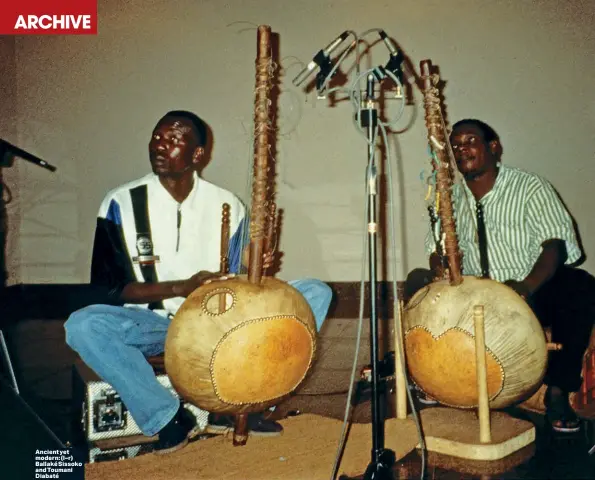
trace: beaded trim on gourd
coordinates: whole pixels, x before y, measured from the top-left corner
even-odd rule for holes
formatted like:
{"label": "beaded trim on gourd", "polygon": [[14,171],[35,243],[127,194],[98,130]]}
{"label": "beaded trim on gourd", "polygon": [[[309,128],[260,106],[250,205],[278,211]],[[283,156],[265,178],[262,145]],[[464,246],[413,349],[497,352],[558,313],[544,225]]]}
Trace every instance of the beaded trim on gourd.
{"label": "beaded trim on gourd", "polygon": [[306,328],[310,334],[312,353],[308,365],[302,378],[297,382],[296,386],[302,382],[310,370],[316,351],[316,345],[313,339],[315,337],[308,325],[299,318],[293,315],[278,315],[274,316],[247,320],[229,330],[220,340],[215,347],[211,357],[210,368],[210,373],[211,381],[215,394],[220,401],[229,405],[234,405],[238,406],[256,404],[269,402],[276,399],[284,397],[291,392],[291,390],[284,394],[262,400],[258,402],[230,402],[223,399],[220,394],[218,388],[214,375],[214,365],[216,356],[220,346],[225,340],[229,336],[238,329],[242,328],[248,324],[273,320],[289,318],[296,320],[306,327]]}
{"label": "beaded trim on gourd", "polygon": [[[236,303],[237,297],[234,291],[230,289],[224,288],[218,288],[213,290],[212,290],[205,295],[201,303],[201,307],[204,313],[210,316],[218,316],[226,313],[232,309]],[[214,312],[208,309],[207,306],[208,301],[212,299],[216,294],[230,294],[232,298],[232,303],[230,307],[221,312]]]}
{"label": "beaded trim on gourd", "polygon": [[[431,332],[429,328],[424,325],[416,325],[405,332],[405,337],[412,331],[416,329],[422,329],[431,335],[434,340],[438,340],[447,333],[452,330],[460,331],[472,338],[475,338],[470,332],[458,326],[452,327],[436,336]],[[485,346],[486,352],[490,353],[498,365],[502,376],[502,381],[500,389],[492,396],[490,398],[491,401],[498,397],[504,389],[506,381],[506,373],[501,361],[488,346]],[[465,407],[458,405],[453,405],[440,401],[439,403],[446,406],[463,409],[472,408],[477,408],[478,405],[465,406]],[[420,385],[418,385],[420,389],[429,395]]]}

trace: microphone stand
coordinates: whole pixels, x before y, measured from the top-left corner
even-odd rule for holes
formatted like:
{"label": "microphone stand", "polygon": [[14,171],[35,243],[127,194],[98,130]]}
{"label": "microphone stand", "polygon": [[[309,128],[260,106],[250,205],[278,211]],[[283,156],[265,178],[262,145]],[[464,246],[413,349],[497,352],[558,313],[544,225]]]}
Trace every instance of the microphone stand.
{"label": "microphone stand", "polygon": [[371,404],[372,416],[372,444],[371,459],[364,476],[364,480],[393,480],[395,476],[392,470],[396,458],[395,453],[384,446],[384,421],[380,404],[380,386],[378,326],[377,293],[377,251],[378,229],[377,213],[378,171],[375,162],[375,134],[378,123],[378,110],[374,95],[375,77],[371,72],[367,78],[367,88],[365,106],[360,112],[360,118],[361,126],[367,128],[368,148],[368,164],[366,170],[368,210],[368,242],[370,297],[369,303],[370,309],[371,360],[372,378],[372,400]]}
{"label": "microphone stand", "polygon": [[[393,480],[397,478],[392,469],[396,461],[396,453],[384,446],[384,415],[380,400],[381,394],[381,385],[385,385],[386,379],[381,378],[381,371],[379,361],[378,315],[377,302],[377,254],[378,232],[377,207],[378,183],[378,171],[375,162],[375,133],[378,127],[378,113],[377,100],[374,93],[375,87],[375,78],[381,79],[385,76],[380,72],[380,76],[376,77],[372,72],[367,77],[365,108],[360,109],[359,121],[361,126],[367,130],[368,150],[368,162],[366,170],[368,237],[368,251],[370,294],[369,306],[371,327],[370,332],[371,340],[370,344],[372,384],[372,441],[371,460],[365,472],[363,480]],[[316,79],[316,86],[321,99],[321,90],[332,70],[332,62],[328,58],[323,61],[318,57],[318,63],[320,71]],[[400,62],[400,58],[393,59],[391,55],[391,61],[388,66],[394,66],[395,62]],[[339,480],[348,480],[349,476],[341,475]]]}

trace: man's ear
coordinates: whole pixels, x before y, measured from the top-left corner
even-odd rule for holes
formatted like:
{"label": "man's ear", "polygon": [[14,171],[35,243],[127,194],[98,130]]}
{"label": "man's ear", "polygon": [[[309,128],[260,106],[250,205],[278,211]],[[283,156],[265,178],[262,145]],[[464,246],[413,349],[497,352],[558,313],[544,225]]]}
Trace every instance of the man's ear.
{"label": "man's ear", "polygon": [[195,150],[193,154],[192,161],[195,164],[199,164],[205,152],[204,147],[200,146],[195,149]]}
{"label": "man's ear", "polygon": [[501,152],[500,148],[500,144],[498,140],[492,140],[489,144],[490,151],[493,155],[497,155]]}

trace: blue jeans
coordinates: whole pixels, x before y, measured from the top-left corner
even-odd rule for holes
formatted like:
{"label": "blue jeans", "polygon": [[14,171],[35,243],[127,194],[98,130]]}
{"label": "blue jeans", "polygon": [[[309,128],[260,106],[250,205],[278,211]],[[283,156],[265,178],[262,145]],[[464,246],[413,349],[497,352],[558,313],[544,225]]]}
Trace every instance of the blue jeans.
{"label": "blue jeans", "polygon": [[[173,417],[179,408],[179,400],[157,381],[153,370],[145,357],[162,354],[170,319],[161,316],[145,308],[135,307],[121,307],[105,305],[93,305],[77,311],[72,314],[65,324],[66,342],[96,374],[116,390],[142,432],[149,437],[159,432]],[[332,295],[330,287],[319,280],[311,279],[302,279],[288,282],[302,294],[312,308],[318,331],[326,318]]]}

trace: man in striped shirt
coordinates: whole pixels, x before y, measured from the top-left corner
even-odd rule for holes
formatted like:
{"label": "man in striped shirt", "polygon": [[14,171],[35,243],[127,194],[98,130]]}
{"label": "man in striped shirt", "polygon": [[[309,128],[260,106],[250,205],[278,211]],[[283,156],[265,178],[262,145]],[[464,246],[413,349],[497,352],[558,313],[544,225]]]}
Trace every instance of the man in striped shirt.
{"label": "man in striped shirt", "polygon": [[[581,259],[582,255],[571,217],[549,182],[537,175],[501,164],[501,144],[495,131],[485,123],[474,119],[465,119],[454,124],[450,139],[458,169],[464,180],[453,186],[452,195],[459,247],[463,257],[463,274],[494,279],[508,285],[527,301],[543,325],[552,327],[552,340],[563,345],[563,350],[551,353],[545,381],[548,387],[545,399],[548,417],[554,430],[565,432],[578,431],[579,422],[568,401],[569,392],[577,391],[581,384],[582,359],[588,344],[595,315],[595,279],[585,271],[570,267]],[[436,251],[437,232],[430,232],[426,240],[426,247],[434,275],[439,275],[443,264]]]}

